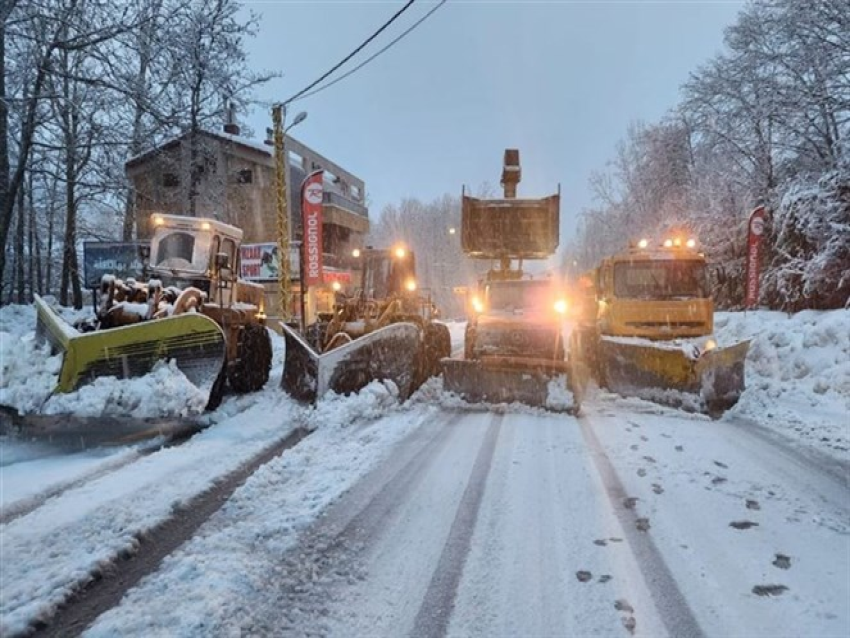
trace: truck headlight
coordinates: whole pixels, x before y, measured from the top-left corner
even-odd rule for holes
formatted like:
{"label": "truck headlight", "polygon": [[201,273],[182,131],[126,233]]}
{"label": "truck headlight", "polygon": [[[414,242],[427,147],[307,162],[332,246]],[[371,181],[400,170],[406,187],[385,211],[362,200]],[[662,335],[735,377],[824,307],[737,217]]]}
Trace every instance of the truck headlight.
{"label": "truck headlight", "polygon": [[484,305],[477,297],[473,297],[472,302],[472,306],[476,313],[483,313],[484,309]]}
{"label": "truck headlight", "polygon": [[557,300],[554,304],[554,309],[556,313],[561,314],[565,314],[567,309],[567,302],[564,300]]}
{"label": "truck headlight", "polygon": [[405,287],[408,291],[412,292],[416,290],[417,286],[415,279],[411,278],[406,281]]}

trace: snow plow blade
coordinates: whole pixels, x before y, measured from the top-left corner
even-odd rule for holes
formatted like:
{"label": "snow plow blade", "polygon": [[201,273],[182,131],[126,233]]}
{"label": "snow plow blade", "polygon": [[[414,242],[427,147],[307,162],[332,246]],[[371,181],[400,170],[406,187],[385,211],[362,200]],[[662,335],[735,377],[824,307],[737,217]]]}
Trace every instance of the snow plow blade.
{"label": "snow plow blade", "polygon": [[400,399],[405,400],[412,394],[420,377],[423,350],[419,327],[409,323],[395,323],[376,330],[320,355],[296,332],[282,323],[286,347],[282,388],[297,400],[308,403],[314,403],[330,390],[340,394],[350,394],[358,391],[374,380],[392,380],[398,388]]}
{"label": "snow plow blade", "polygon": [[194,385],[213,399],[214,389],[225,362],[225,339],[222,330],[212,319],[200,314],[192,313],[141,322],[127,326],[84,333],[80,333],[66,322],[39,296],[34,295],[37,314],[36,339],[50,343],[52,351],[64,353],[56,391],[64,393],[70,392],[100,377],[111,376],[121,378],[140,377],[150,372],[159,360],[174,360],[177,367]]}
{"label": "snow plow blade", "polygon": [[674,407],[718,416],[737,402],[744,389],[744,365],[750,342],[745,341],[729,347],[711,349],[692,357],[680,348],[632,344],[609,340],[603,337],[600,342],[604,380],[609,389],[625,396],[635,396]]}
{"label": "snow plow blade", "polygon": [[533,359],[505,357],[489,357],[478,360],[442,359],[444,391],[453,393],[469,403],[508,403],[517,402],[554,411],[575,414],[579,412],[582,392],[567,362],[544,359],[537,360]]}

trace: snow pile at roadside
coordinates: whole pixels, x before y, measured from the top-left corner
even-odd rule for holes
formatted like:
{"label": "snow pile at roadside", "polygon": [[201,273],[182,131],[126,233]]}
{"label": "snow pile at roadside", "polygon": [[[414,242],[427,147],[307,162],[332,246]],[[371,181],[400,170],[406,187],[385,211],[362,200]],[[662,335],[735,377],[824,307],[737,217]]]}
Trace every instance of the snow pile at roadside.
{"label": "snow pile at roadside", "polygon": [[718,313],[715,317],[715,332],[721,344],[727,345],[746,339],[752,339],[746,363],[746,388],[739,402],[728,414],[745,416],[785,434],[819,447],[846,452],[850,447],[850,333],[850,310],[804,311],[791,316],[781,312],[761,311],[742,313]]}

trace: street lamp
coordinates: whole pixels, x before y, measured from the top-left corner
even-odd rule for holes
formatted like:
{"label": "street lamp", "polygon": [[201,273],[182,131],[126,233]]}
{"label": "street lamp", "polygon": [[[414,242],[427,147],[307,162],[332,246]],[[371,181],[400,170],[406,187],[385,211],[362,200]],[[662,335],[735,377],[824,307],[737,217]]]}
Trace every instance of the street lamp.
{"label": "street lamp", "polygon": [[456,233],[456,229],[454,227],[450,227],[448,230],[448,231],[450,235],[454,235]]}
{"label": "street lamp", "polygon": [[279,303],[281,320],[286,323],[289,319],[290,279],[290,235],[288,213],[287,188],[285,161],[285,146],[284,142],[286,132],[306,119],[308,113],[304,112],[298,113],[289,127],[284,128],[285,108],[281,103],[273,105],[272,114],[274,137],[276,180],[277,226],[279,258],[278,278],[280,299]]}

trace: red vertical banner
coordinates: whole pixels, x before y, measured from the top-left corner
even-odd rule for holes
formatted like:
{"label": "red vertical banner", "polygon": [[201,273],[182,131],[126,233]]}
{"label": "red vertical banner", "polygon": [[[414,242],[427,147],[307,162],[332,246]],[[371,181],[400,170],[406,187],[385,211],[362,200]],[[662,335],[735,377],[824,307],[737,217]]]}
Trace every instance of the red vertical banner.
{"label": "red vertical banner", "polygon": [[302,201],[303,247],[303,281],[307,286],[318,285],[323,282],[322,243],[322,213],[323,191],[323,171],[319,170],[312,173],[305,178],[301,188]]}
{"label": "red vertical banner", "polygon": [[748,227],[748,242],[746,276],[746,294],[745,307],[749,309],[757,305],[759,297],[759,285],[760,243],[765,227],[765,210],[764,206],[759,206],[750,215]]}

